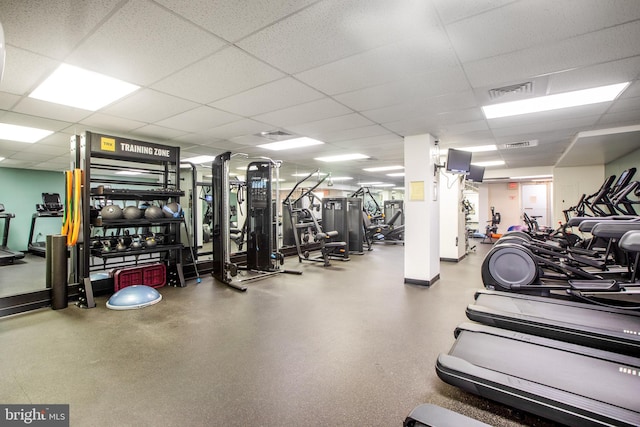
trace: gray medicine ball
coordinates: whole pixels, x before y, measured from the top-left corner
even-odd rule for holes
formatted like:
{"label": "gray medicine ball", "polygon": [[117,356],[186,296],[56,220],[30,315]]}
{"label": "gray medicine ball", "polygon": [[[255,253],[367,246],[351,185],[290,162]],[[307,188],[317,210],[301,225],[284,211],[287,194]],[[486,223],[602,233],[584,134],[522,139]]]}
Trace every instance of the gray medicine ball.
{"label": "gray medicine ball", "polygon": [[118,219],[122,218],[123,214],[122,210],[119,206],[115,205],[109,205],[102,208],[101,213],[101,217],[106,220],[111,220]]}

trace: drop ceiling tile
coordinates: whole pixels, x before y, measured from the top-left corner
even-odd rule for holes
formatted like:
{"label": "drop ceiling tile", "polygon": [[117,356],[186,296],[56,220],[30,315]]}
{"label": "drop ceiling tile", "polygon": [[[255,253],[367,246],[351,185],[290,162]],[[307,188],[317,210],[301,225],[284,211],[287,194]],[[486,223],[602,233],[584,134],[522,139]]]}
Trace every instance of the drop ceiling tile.
{"label": "drop ceiling tile", "polygon": [[235,47],[228,47],[199,61],[156,83],[151,87],[157,90],[203,103],[209,103],[256,87],[283,77],[283,73],[263,62],[256,59]]}
{"label": "drop ceiling tile", "polygon": [[143,140],[151,138],[156,139],[161,141],[165,141],[169,139],[175,138],[185,134],[185,132],[183,131],[150,124],[129,132],[133,135]]}
{"label": "drop ceiling tile", "polygon": [[38,163],[40,162],[44,162],[51,158],[51,155],[45,153],[32,150],[24,150],[17,153],[11,156],[11,160],[34,162]]}
{"label": "drop ceiling tile", "polygon": [[8,45],[7,47],[5,66],[2,80],[0,83],[0,91],[7,92],[17,95],[27,95],[59,65],[59,62],[44,56]]}
{"label": "drop ceiling tile", "polygon": [[379,135],[370,137],[356,138],[332,142],[331,145],[343,148],[354,148],[388,146],[392,146],[398,144],[403,144],[404,139],[399,136],[391,134],[387,134],[385,135]]}
{"label": "drop ceiling tile", "polygon": [[206,106],[201,106],[189,111],[181,113],[167,119],[156,122],[157,125],[173,129],[176,129],[187,132],[197,132],[242,119],[242,117],[222,111]]}
{"label": "drop ceiling tile", "polygon": [[143,122],[150,123],[162,120],[192,109],[198,106],[196,103],[148,89],[141,89],[124,99],[100,110],[107,114],[120,117]]}
{"label": "drop ceiling tile", "polygon": [[442,28],[438,27],[429,30],[428,36],[403,41],[380,47],[299,73],[295,77],[309,84],[330,95],[361,89],[401,79],[414,74],[432,73],[441,70],[448,70],[458,65],[458,60],[448,42],[447,36]]}
{"label": "drop ceiling tile", "polygon": [[[490,126],[495,137],[500,138],[508,137],[516,135],[537,135],[543,132],[571,130],[587,129],[591,129],[598,119],[599,116],[592,116],[578,117],[569,119],[555,120],[551,117],[547,115],[547,119],[544,123],[536,122],[528,122],[530,123],[521,122],[512,126],[503,125],[494,127],[492,123]],[[532,137],[532,139],[537,139]]]}
{"label": "drop ceiling tile", "polygon": [[[21,98],[19,95],[13,95],[9,93],[5,92],[0,92],[0,110],[10,110],[14,105],[16,105]],[[2,112],[0,111],[0,117],[2,116]]]}
{"label": "drop ceiling tile", "polygon": [[640,38],[640,20],[630,23],[549,44],[540,45],[510,53],[470,62],[463,64],[467,77],[473,87],[481,87],[501,84],[505,82],[512,82],[525,81],[539,75],[555,73],[577,68],[640,55],[640,46],[637,42]]}
{"label": "drop ceiling tile", "polygon": [[514,2],[516,0],[476,0],[469,2],[470,1],[450,0],[432,0],[436,8],[441,19],[445,23],[450,23],[477,15],[509,4]]}
{"label": "drop ceiling tile", "polygon": [[621,126],[634,125],[640,123],[640,112],[637,110],[630,111],[623,111],[605,114],[597,122],[598,126]]}
{"label": "drop ceiling tile", "polygon": [[274,2],[269,0],[255,0],[248,2],[233,0],[191,0],[187,2],[180,0],[158,0],[159,3],[228,41],[236,41],[297,11],[316,1],[314,0],[291,0]]}
{"label": "drop ceiling tile", "polygon": [[243,119],[238,121],[230,123],[207,130],[201,133],[204,135],[219,139],[227,139],[239,136],[256,134],[263,131],[268,130],[268,125],[251,119]]}
{"label": "drop ceiling tile", "polygon": [[359,138],[366,138],[382,136],[387,138],[392,137],[397,137],[397,135],[392,134],[389,130],[379,125],[370,125],[368,126],[353,128],[331,132],[323,133],[323,141],[333,143],[339,141],[351,140]]}
{"label": "drop ceiling tile", "polygon": [[69,142],[67,140],[67,144],[64,146],[58,146],[43,144],[38,143],[32,144],[20,153],[29,155],[32,154],[34,155],[33,160],[38,161],[38,156],[44,155],[45,158],[41,161],[47,160],[47,158],[51,158],[53,156],[61,156],[65,154],[67,155],[67,163],[70,163],[71,159]]}
{"label": "drop ceiling tile", "polygon": [[[378,123],[387,123],[415,117],[430,117],[442,114],[457,114],[459,110],[478,106],[473,91],[469,90],[468,91],[456,92],[424,99],[418,99],[405,102],[390,106],[361,112],[366,117]],[[478,108],[477,113],[481,114]]]}
{"label": "drop ceiling tile", "polygon": [[4,123],[22,126],[33,127],[53,131],[59,131],[65,129],[69,124],[65,122],[46,118],[30,116],[13,112],[5,112],[1,117],[1,121]]}
{"label": "drop ceiling tile", "polygon": [[607,110],[607,114],[611,113],[626,112],[630,112],[635,111],[638,116],[638,120],[640,123],[640,97],[635,97],[623,98],[619,99]]}
{"label": "drop ceiling tile", "polygon": [[41,117],[74,123],[82,120],[92,114],[92,111],[67,106],[31,98],[26,97],[21,99],[19,103],[13,108],[13,111],[27,115]]}
{"label": "drop ceiling tile", "polygon": [[271,112],[254,116],[256,120],[276,126],[285,128],[289,126],[344,115],[353,111],[329,98],[322,98],[317,100]]}
{"label": "drop ceiling tile", "polygon": [[73,48],[103,20],[118,4],[121,0],[87,0],[80,3],[68,1],[64,2],[44,2],[36,0],[23,0],[19,1],[6,1],[0,2],[0,14],[7,44],[13,46],[18,46],[27,50],[61,60],[65,58]]}
{"label": "drop ceiling tile", "polygon": [[209,105],[219,109],[247,117],[253,116],[293,106],[322,98],[324,95],[306,85],[299,82],[293,78],[287,77],[229,97],[218,101]]}
{"label": "drop ceiling tile", "polygon": [[7,158],[6,158],[0,162],[0,167],[28,169],[30,168],[38,162],[22,160]]}
{"label": "drop ceiling tile", "polygon": [[198,133],[189,133],[173,138],[166,143],[169,145],[175,145],[179,144],[179,146],[186,149],[195,146],[203,146],[220,142],[221,140],[208,136]]}
{"label": "drop ceiling tile", "polygon": [[292,74],[306,70],[373,48],[423,34],[425,29],[438,25],[436,13],[428,2],[391,2],[384,0],[355,0],[347,2],[336,0],[328,0],[317,3],[238,42],[238,46],[264,60],[268,61],[285,72]]}
{"label": "drop ceiling tile", "polygon": [[129,1],[113,15],[79,46],[68,58],[69,63],[93,70],[136,84],[145,86],[157,81],[178,70],[211,54],[225,45],[223,41],[204,30],[190,23],[152,2],[146,1]]}
{"label": "drop ceiling tile", "polygon": [[626,82],[634,80],[637,76],[640,69],[640,56],[630,58],[626,58],[621,60],[602,63],[551,75],[548,80],[548,89],[550,93],[556,93],[595,87],[612,84]]}
{"label": "drop ceiling tile", "polygon": [[79,122],[85,129],[90,131],[95,129],[110,130],[110,132],[127,132],[144,126],[146,123],[142,121],[131,120],[130,118],[118,117],[100,112],[97,112]]}
{"label": "drop ceiling tile", "polygon": [[[561,2],[554,0],[537,0],[534,6],[528,1],[514,3],[447,25],[447,31],[461,61],[467,62],[522,50],[531,47],[557,42],[566,39],[617,25],[640,18],[640,4],[632,0],[621,1],[601,0],[565,0]],[[480,39],[483,43],[475,43]],[[592,19],[595,15],[599,19]]]}
{"label": "drop ceiling tile", "polygon": [[338,95],[333,98],[356,110],[369,110],[381,108],[420,99],[428,98],[453,92],[465,91],[469,89],[468,81],[461,68],[455,67],[443,72],[429,73],[421,75],[413,75],[405,79],[392,82],[385,84]]}
{"label": "drop ceiling tile", "polygon": [[334,131],[344,130],[362,127],[375,124],[374,123],[358,114],[353,113],[341,116],[289,127],[289,129],[301,135],[310,136],[319,136],[322,140],[322,134]]}

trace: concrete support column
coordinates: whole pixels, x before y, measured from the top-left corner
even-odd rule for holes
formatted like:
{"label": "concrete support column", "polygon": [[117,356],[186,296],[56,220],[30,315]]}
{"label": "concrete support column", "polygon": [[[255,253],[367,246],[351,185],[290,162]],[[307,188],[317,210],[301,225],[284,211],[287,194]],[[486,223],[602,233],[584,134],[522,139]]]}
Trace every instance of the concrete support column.
{"label": "concrete support column", "polygon": [[429,286],[439,279],[440,271],[439,236],[439,190],[438,175],[434,165],[438,163],[436,139],[428,134],[404,137],[405,191],[404,276],[404,283]]}

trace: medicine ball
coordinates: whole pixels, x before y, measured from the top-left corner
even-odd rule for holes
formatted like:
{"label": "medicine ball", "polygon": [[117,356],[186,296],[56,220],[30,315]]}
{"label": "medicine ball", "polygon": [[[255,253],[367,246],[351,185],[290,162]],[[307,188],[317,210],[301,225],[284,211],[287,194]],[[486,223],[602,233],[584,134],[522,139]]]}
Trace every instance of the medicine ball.
{"label": "medicine ball", "polygon": [[164,216],[170,218],[179,218],[182,212],[181,207],[178,203],[174,202],[171,202],[164,206],[163,209]]}
{"label": "medicine ball", "polygon": [[122,218],[123,213],[121,208],[119,206],[115,205],[109,205],[102,208],[101,213],[100,212],[102,218],[106,220],[111,220],[118,219]]}
{"label": "medicine ball", "polygon": [[163,212],[161,208],[157,206],[150,206],[145,209],[145,213],[144,214],[145,218],[152,220],[154,219],[158,219],[163,217]]}
{"label": "medicine ball", "polygon": [[130,220],[139,219],[141,218],[143,214],[141,210],[138,207],[134,206],[128,206],[124,208],[123,213],[124,218]]}

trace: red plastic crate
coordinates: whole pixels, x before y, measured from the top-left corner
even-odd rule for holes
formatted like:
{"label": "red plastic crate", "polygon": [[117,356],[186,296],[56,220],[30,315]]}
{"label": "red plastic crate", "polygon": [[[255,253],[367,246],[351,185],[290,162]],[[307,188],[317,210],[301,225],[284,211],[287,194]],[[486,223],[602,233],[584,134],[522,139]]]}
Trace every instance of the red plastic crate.
{"label": "red plastic crate", "polygon": [[143,284],[155,288],[163,287],[166,283],[166,267],[164,263],[159,263],[150,265],[144,267],[143,272]]}
{"label": "red plastic crate", "polygon": [[129,286],[138,285],[144,285],[156,288],[163,287],[166,283],[166,266],[162,263],[154,263],[156,264],[140,265],[141,266],[128,267],[116,270],[113,274],[114,282],[114,292]]}

